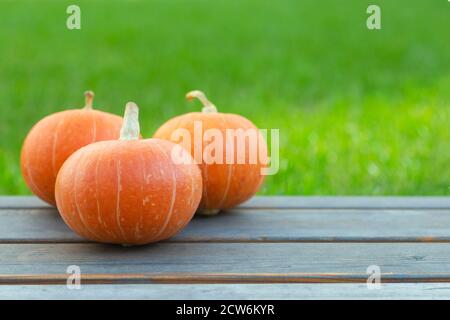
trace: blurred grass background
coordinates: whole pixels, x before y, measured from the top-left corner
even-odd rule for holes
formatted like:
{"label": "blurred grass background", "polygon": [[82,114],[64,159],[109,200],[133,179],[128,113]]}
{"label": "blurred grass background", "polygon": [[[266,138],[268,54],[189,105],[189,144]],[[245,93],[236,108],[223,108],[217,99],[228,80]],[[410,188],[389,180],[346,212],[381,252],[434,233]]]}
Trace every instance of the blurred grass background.
{"label": "blurred grass background", "polygon": [[[203,89],[221,111],[239,113],[249,118],[261,128],[280,128],[281,142],[279,174],[267,178],[261,194],[352,194],[437,195],[450,194],[450,4],[445,0],[379,0],[375,1],[353,0],[285,0],[275,1],[253,0],[238,1],[224,0],[161,0],[157,1],[0,1],[0,194],[29,194],[20,174],[19,155],[23,139],[33,124],[49,113],[82,106],[84,89],[96,91],[95,107],[121,115],[126,101],[134,100],[141,106],[141,126],[144,137],[150,137],[160,124],[174,116],[201,107],[184,101],[184,94],[191,89]],[[69,4],[79,4],[82,12],[82,30],[66,30],[66,9]],[[368,4],[378,4],[382,11],[382,31],[369,31],[366,26]]]}

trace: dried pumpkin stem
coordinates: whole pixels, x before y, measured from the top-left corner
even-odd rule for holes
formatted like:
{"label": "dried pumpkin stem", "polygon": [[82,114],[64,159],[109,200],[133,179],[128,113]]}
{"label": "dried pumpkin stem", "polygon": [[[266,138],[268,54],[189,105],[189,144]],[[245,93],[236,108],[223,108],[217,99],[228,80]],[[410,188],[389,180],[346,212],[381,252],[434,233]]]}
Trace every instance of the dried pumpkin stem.
{"label": "dried pumpkin stem", "polygon": [[93,102],[94,96],[95,96],[93,91],[87,91],[84,93],[85,97],[85,104],[84,109],[88,110],[92,110],[93,108]]}
{"label": "dried pumpkin stem", "polygon": [[202,91],[196,90],[195,90],[188,92],[186,95],[186,99],[191,100],[195,98],[199,99],[203,105],[203,107],[202,112],[207,113],[214,113],[218,112],[216,106],[209,101],[206,96]]}
{"label": "dried pumpkin stem", "polygon": [[139,139],[140,132],[139,119],[138,120],[139,109],[137,105],[133,102],[128,102],[126,105],[123,123],[123,125],[120,132],[120,136],[119,140],[126,140],[130,141]]}

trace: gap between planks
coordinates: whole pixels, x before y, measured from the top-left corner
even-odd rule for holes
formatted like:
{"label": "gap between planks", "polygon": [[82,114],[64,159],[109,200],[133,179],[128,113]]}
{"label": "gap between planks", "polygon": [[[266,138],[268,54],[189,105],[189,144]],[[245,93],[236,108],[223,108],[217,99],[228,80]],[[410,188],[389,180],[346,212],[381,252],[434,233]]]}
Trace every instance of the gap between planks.
{"label": "gap between planks", "polygon": [[[323,209],[387,209],[406,209],[410,210],[419,209],[450,209],[450,197],[442,196],[256,196],[236,208],[241,209]],[[0,209],[19,209],[42,208],[51,208],[51,206],[33,196],[0,196]]]}
{"label": "gap between planks", "polygon": [[[311,274],[299,273],[279,274],[275,273],[225,274],[191,273],[187,274],[179,273],[168,273],[164,274],[86,274],[81,276],[81,283],[90,285],[113,284],[256,284],[311,283],[367,283],[368,274],[348,274],[342,273],[331,274],[323,273]],[[42,274],[38,275],[0,275],[0,287],[3,285],[57,285],[66,284],[69,276],[68,274]],[[446,274],[395,274],[391,273],[385,274],[381,273],[381,283],[450,283],[450,273]]]}
{"label": "gap between planks", "polygon": [[[334,238],[322,238],[313,237],[309,238],[285,239],[262,238],[260,239],[223,239],[219,238],[205,239],[179,239],[173,238],[159,242],[162,244],[167,243],[219,243],[252,243],[259,244],[282,243],[363,243],[416,243],[450,243],[450,237],[406,237],[390,238],[382,237],[378,238],[374,237],[363,238],[365,237],[345,238],[340,237]],[[98,242],[80,239],[67,240],[47,239],[25,239],[3,240],[0,239],[0,244],[9,244],[13,245],[28,244],[95,244]]]}

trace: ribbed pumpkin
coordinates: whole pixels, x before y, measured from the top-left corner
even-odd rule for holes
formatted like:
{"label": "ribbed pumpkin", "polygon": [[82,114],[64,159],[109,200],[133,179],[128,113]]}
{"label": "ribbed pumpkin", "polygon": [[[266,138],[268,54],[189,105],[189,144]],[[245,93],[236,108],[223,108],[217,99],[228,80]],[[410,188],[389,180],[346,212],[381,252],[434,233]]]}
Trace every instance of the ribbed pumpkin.
{"label": "ribbed pumpkin", "polygon": [[60,168],[66,159],[75,151],[84,146],[97,141],[117,139],[119,135],[122,124],[122,117],[102,111],[93,110],[92,105],[94,95],[91,91],[85,92],[86,100],[85,108],[68,110],[60,112],[47,116],[34,125],[24,141],[21,153],[21,166],[22,174],[28,186],[32,192],[43,200],[53,205],[56,205],[54,193],[55,181]]}
{"label": "ribbed pumpkin", "polygon": [[[186,226],[193,216],[201,200],[202,183],[200,170],[188,152],[169,141],[157,139],[139,139],[138,107],[133,103],[128,103],[126,109],[124,123],[119,140],[98,142],[84,147],[77,151],[65,162],[58,175],[56,183],[56,200],[58,209],[63,219],[70,228],[81,236],[94,241],[127,245],[145,244],[169,238]],[[172,161],[172,151],[174,147],[180,148],[183,164],[177,164]]]}
{"label": "ribbed pumpkin", "polygon": [[[222,209],[231,208],[245,201],[254,195],[260,187],[264,177],[261,173],[261,169],[267,166],[267,144],[255,125],[249,120],[237,114],[218,113],[217,109],[206,97],[203,92],[196,90],[190,92],[185,96],[189,101],[197,97],[203,104],[202,112],[193,112],[178,116],[169,120],[156,131],[154,138],[166,139],[181,144],[186,148],[186,141],[180,142],[180,133],[184,131],[188,132],[191,138],[187,146],[192,155],[201,168],[203,181],[203,194],[198,213],[208,215],[217,213]],[[258,150],[249,150],[249,143],[244,146],[245,159],[244,163],[232,162],[225,162],[227,157],[233,158],[238,152],[238,143],[236,137],[227,137],[227,129],[236,130],[249,130],[255,133]],[[196,127],[201,126],[202,132],[206,134],[209,129],[221,134],[223,138],[222,162],[209,160],[208,151],[208,145],[211,146],[213,138],[196,134]],[[251,152],[257,152],[256,162],[249,161]],[[204,151],[198,152],[198,145]],[[213,150],[210,157],[214,157]]]}

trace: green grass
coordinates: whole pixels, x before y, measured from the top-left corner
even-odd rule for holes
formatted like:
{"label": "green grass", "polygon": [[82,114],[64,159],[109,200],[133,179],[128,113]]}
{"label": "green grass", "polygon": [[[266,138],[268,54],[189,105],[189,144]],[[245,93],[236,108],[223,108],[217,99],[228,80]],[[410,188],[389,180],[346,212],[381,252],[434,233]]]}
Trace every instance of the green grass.
{"label": "green grass", "polygon": [[29,194],[20,174],[19,154],[22,141],[32,125],[47,114],[70,107],[81,107],[85,88],[96,91],[96,106],[121,115],[126,101],[135,100],[141,107],[141,125],[144,136],[150,137],[160,124],[171,117],[200,107],[184,101],[184,93],[193,88],[203,89],[223,112],[237,112],[251,119],[261,128],[279,128],[281,139],[281,166],[278,174],[267,178],[262,194],[397,194],[450,195],[450,43],[447,38],[450,27],[450,4],[446,1],[404,0],[376,0],[382,10],[382,31],[370,31],[365,27],[366,7],[374,1],[348,0],[268,1],[188,0],[159,1],[76,1],[82,8],[82,31],[68,31],[65,27],[66,7],[75,1],[0,1],[0,194]]}

